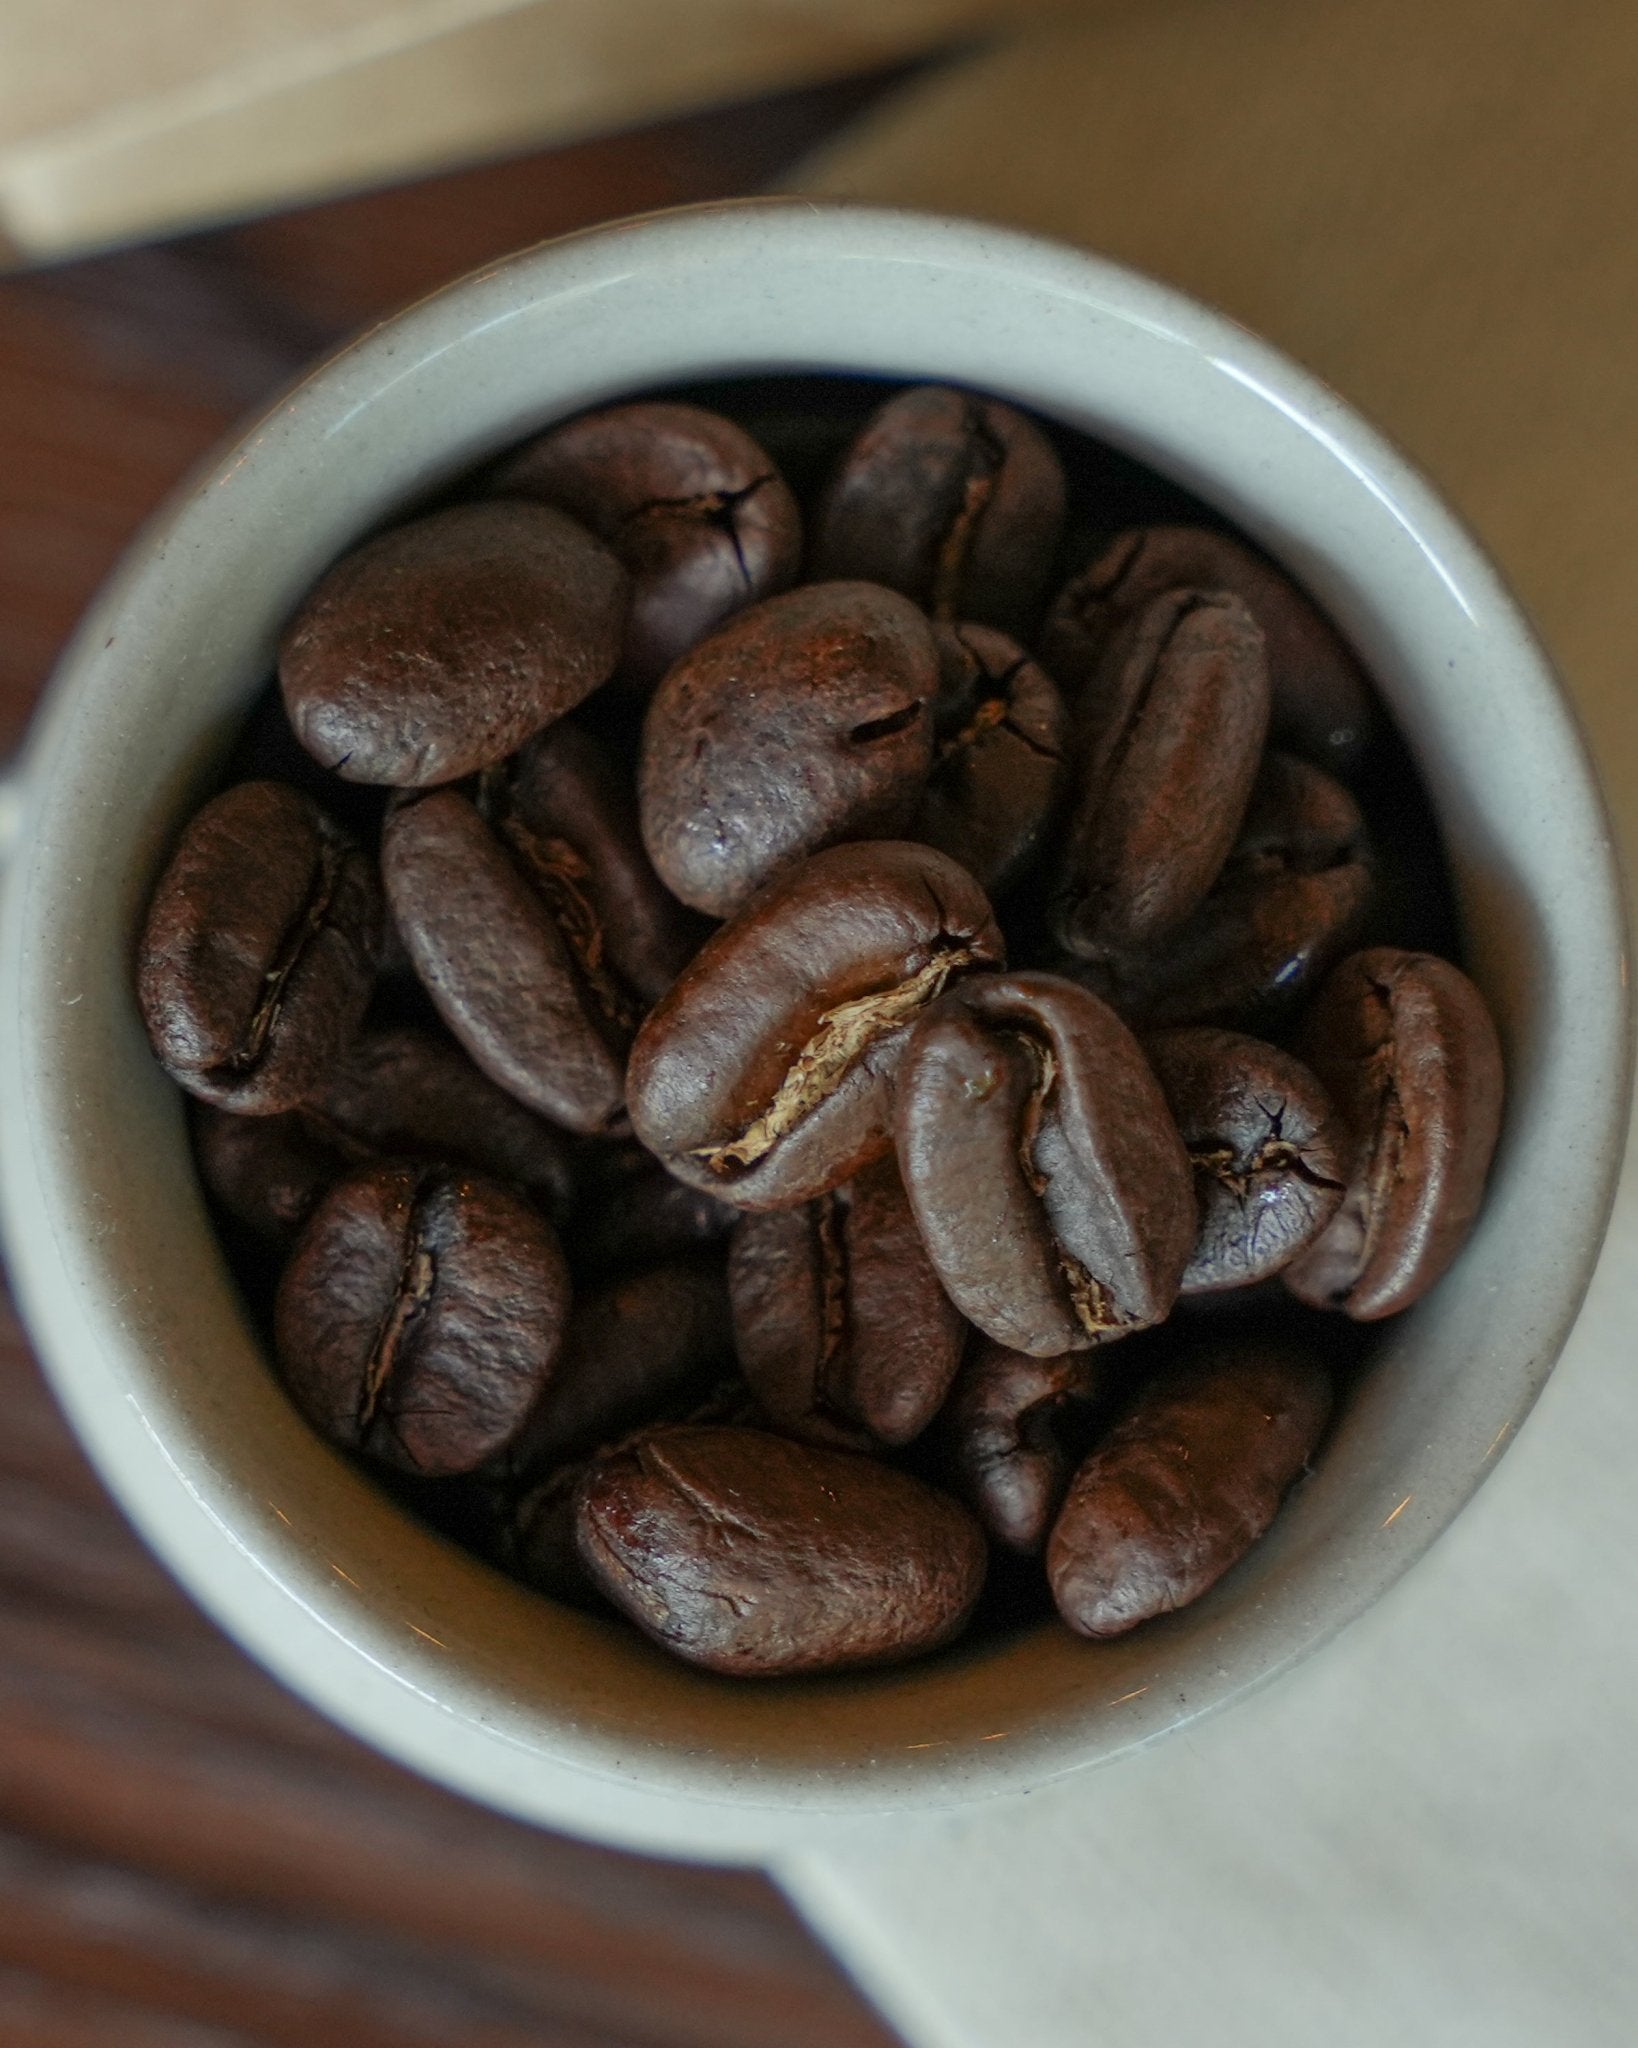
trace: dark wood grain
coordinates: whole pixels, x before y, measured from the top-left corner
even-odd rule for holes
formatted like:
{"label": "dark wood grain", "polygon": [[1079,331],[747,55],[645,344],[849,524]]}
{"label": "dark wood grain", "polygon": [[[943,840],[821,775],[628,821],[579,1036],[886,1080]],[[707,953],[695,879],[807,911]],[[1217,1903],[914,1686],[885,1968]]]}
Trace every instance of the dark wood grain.
{"label": "dark wood grain", "polygon": [[[124,1524],[71,1440],[12,1313],[0,1305],[0,2041],[11,2048],[411,2048],[887,2048],[890,2037],[765,1881],[751,1874],[692,1870],[597,1848],[508,1822],[406,1774],[315,1716],[250,1663],[181,1596]],[[753,189],[880,89],[880,78],[781,99],[0,283],[0,752],[12,745],[72,624],[141,520],[241,414],[339,334],[512,247],[625,212]]]}

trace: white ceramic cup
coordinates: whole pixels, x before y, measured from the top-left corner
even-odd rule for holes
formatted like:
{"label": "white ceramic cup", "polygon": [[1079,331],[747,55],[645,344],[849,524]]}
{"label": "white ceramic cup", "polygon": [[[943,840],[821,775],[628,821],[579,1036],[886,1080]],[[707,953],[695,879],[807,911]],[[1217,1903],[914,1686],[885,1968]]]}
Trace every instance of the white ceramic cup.
{"label": "white ceramic cup", "polygon": [[[606,227],[497,263],[374,330],[298,384],[146,529],[66,656],[27,750],[0,957],[4,1217],[14,1280],[42,1357],[90,1454],[144,1535],[222,1626],[316,1706],[405,1763],[511,1813],[628,1845],[724,1860],[790,1853],[870,1814],[959,1806],[1103,1762],[1246,1690],[1312,1649],[1378,1597],[1461,1507],[1540,1388],[1571,1324],[1599,1244],[1624,1133],[1628,1063],[1620,890],[1606,821],[1569,713],[1536,643],[1477,547],[1422,480],[1332,393],[1235,325],[1162,286],[1072,250],[975,224],[790,201],[703,208]],[[1456,1268],[1421,1307],[1392,1324],[1311,1478],[1252,1557],[1196,1607],[1111,1645],[1087,1645],[1054,1626],[893,1671],[804,1684],[736,1684],[675,1665],[625,1629],[541,1602],[407,1521],[298,1421],[258,1355],[208,1226],[186,1148],[180,1099],[150,1058],[130,995],[133,934],[157,869],[271,665],[278,626],[321,568],[367,528],[503,445],[593,403],[683,379],[774,370],[854,371],[971,383],[1103,438],[1199,493],[1290,567],[1336,619],[1374,673],[1426,776],[1444,824],[1474,971],[1501,1022],[1511,1081],[1504,1135],[1483,1217]]]}

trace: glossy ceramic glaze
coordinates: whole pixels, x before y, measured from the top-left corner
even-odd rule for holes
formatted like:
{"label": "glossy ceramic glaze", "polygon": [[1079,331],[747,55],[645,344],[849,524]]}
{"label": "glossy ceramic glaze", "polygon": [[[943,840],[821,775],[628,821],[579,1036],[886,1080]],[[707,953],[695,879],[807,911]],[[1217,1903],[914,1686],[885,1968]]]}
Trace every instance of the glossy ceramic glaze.
{"label": "glossy ceramic glaze", "polygon": [[[1609,834],[1577,735],[1541,653],[1483,556],[1426,485],[1334,396],[1241,329],[1154,283],[1070,250],[967,223],[770,201],[628,222],[529,252],[466,280],[367,335],[291,391],[144,533],[67,656],[29,748],[0,958],[5,1223],[14,1276],[39,1348],[88,1449],[145,1536],[221,1623],[302,1695],[401,1760],[498,1807],[608,1839],[716,1858],[777,1854],[871,1813],[962,1804],[1105,1761],[1241,1693],[1313,1648],[1379,1596],[1463,1505],[1535,1398],[1572,1321],[1600,1239],[1624,1130],[1627,1053],[1622,913]],[[159,863],[269,669],[279,624],[325,562],[395,509],[523,434],[611,395],[684,379],[776,369],[854,370],[971,382],[1104,437],[1198,492],[1289,564],[1331,611],[1374,671],[1424,770],[1444,820],[1474,967],[1502,1023],[1512,1085],[1504,1138],[1485,1214],[1457,1269],[1422,1307],[1393,1325],[1316,1472],[1254,1556],[1196,1608],[1114,1645],[1087,1646],[1054,1627],[885,1674],[797,1686],[737,1685],[676,1666],[622,1630],[534,1599],[403,1519],[296,1420],[254,1346],[203,1215],[176,1095],[149,1058],[129,993],[132,934]]]}

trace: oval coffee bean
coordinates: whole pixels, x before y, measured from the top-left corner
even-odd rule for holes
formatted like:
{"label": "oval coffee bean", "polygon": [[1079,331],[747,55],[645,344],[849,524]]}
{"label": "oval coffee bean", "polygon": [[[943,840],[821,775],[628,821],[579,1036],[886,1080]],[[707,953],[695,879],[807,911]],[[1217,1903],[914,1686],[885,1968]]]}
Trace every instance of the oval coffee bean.
{"label": "oval coffee bean", "polygon": [[1315,1357],[1295,1346],[1251,1339],[1200,1344],[1142,1388],[1121,1420],[1078,1470],[1048,1541],[1047,1570],[1055,1604],[1069,1627],[1087,1638],[1109,1638],[1186,1605],[1207,1591],[1264,1533],[1316,1447],[1330,1413],[1332,1388]]}
{"label": "oval coffee bean", "polygon": [[275,1306],[275,1338],[280,1374],[307,1419],[333,1442],[406,1472],[432,1477],[470,1472],[503,1449],[521,1427],[552,1374],[571,1306],[568,1270],[552,1226],[533,1209],[492,1182],[452,1169],[391,1162],[365,1169],[334,1186],[304,1230],[281,1279]]}
{"label": "oval coffee bean", "polygon": [[314,1091],[358,1028],[373,986],[382,919],[380,893],[370,862],[310,799],[279,783],[251,782],[224,791],[192,818],[152,897],[138,951],[137,996],[153,1049],[171,1077],[203,1101],[248,1114],[272,1114],[292,1107]]}
{"label": "oval coffee bean", "polygon": [[581,1557],[601,1591],[650,1637],[691,1663],[734,1676],[774,1676],[855,1668],[918,1656],[951,1640],[962,1629],[983,1587],[986,1551],[978,1525],[957,1502],[873,1459],[822,1449],[750,1429],[682,1428],[656,1432],[592,1466],[579,1495],[577,1534]]}
{"label": "oval coffee bean", "polygon": [[1305,1023],[1300,1046],[1336,1103],[1351,1140],[1347,1194],[1329,1228],[1283,1276],[1289,1289],[1310,1306],[1337,1309],[1362,1322],[1397,1313],[1425,1294],[1453,1262],[1479,1209],[1500,1125],[1504,1081],[1499,1042],[1484,999],[1460,969],[1431,955],[1379,948],[1351,956],[1334,972]]}
{"label": "oval coffee bean", "polygon": [[632,791],[607,752],[588,734],[566,720],[533,738],[512,760],[489,772],[480,783],[480,805],[559,924],[583,981],[606,1012],[630,1031],[691,957],[708,930],[667,895],[643,849]]}
{"label": "oval coffee bean", "polygon": [[863,578],[905,593],[936,618],[973,620],[1022,636],[1031,630],[1062,529],[1065,500],[1064,471],[1052,446],[1032,420],[1000,401],[941,386],[922,386],[899,392],[871,417],[844,453],[818,509],[809,574],[817,578]]}
{"label": "oval coffee bean", "polygon": [[1062,970],[1102,995],[1128,1019],[1156,1026],[1206,1024],[1271,1029],[1312,990],[1356,936],[1373,897],[1375,863],[1359,808],[1346,789],[1329,775],[1292,755],[1270,752],[1264,759],[1237,841],[1210,893],[1183,924],[1151,945],[1112,952],[1099,963],[1065,964]]}
{"label": "oval coffee bean", "polygon": [[734,612],[793,583],[801,563],[801,523],[796,501],[766,454],[741,428],[720,415],[690,405],[642,401],[589,413],[525,444],[492,478],[494,491],[557,504],[602,538],[631,576],[631,602],[620,665],[621,680],[647,688],[680,656]]}
{"label": "oval coffee bean", "polygon": [[952,1390],[941,1424],[961,1494],[971,1503],[990,1535],[1009,1549],[1028,1555],[1042,1550],[1078,1460],[1073,1446],[1103,1389],[1104,1366],[1085,1350],[1039,1359],[980,1337],[973,1345]]}
{"label": "oval coffee bean", "polygon": [[1055,921],[1060,943],[1087,960],[1152,942],[1184,921],[1216,881],[1240,829],[1261,756],[1268,718],[1268,672],[1261,634],[1245,607],[1234,597],[1182,591],[1166,594],[1144,610],[1114,643],[1076,713],[1084,734],[1076,807],[1065,841]]}
{"label": "oval coffee bean", "polygon": [[986,626],[939,624],[933,631],[941,669],[936,701],[934,765],[913,823],[913,833],[961,862],[993,897],[1014,882],[1040,851],[1064,783],[1068,715],[1054,683],[1014,640]]}
{"label": "oval coffee bean", "polygon": [[825,1193],[880,1157],[891,1145],[890,1081],[913,1022],[956,973],[1002,960],[1002,942],[987,903],[970,876],[933,848],[884,840],[831,847],[776,878],[706,944],[648,1016],[631,1050],[626,1097],[635,1135],[680,1179],[744,1208],[784,1208]]}
{"label": "oval coffee bean", "polygon": [[341,560],[316,586],[284,634],[279,676],[291,725],[313,756],[347,780],[419,787],[451,781],[504,758],[606,680],[618,658],[627,605],[626,576],[612,554],[578,523],[553,507],[520,503],[457,505],[381,535]]}
{"label": "oval coffee bean", "polygon": [[1075,1350],[1155,1324],[1169,1313],[1198,1233],[1189,1162],[1163,1095],[1135,1039],[1105,1003],[1064,979],[1042,974],[976,975],[951,993],[916,1026],[898,1073],[896,1137],[901,1171],[928,1252],[948,1293],[967,1319],[1001,1344],[1041,1358]]}
{"label": "oval coffee bean", "polygon": [[729,1274],[736,1352],[747,1382],[772,1422],[817,1441],[909,1443],[937,1413],[959,1365],[968,1328],[942,1288],[925,1251],[891,1155],[802,1208],[745,1216],[730,1245]]}
{"label": "oval coffee bean", "polygon": [[1119,533],[1087,568],[1070,581],[1052,605],[1042,637],[1043,661],[1069,690],[1092,674],[1112,637],[1126,621],[1164,592],[1185,587],[1234,593],[1245,605],[1265,635],[1273,695],[1272,728],[1275,742],[1337,772],[1348,773],[1364,755],[1378,721],[1365,673],[1326,619],[1285,577],[1239,542],[1208,528],[1151,525]]}
{"label": "oval coffee bean", "polygon": [[479,782],[474,798],[459,790],[439,790],[404,799],[391,809],[383,831],[382,868],[397,927],[418,976],[444,1020],[483,1072],[520,1101],[583,1135],[608,1131],[623,1114],[623,1055],[646,1008],[693,947],[682,913],[663,896],[589,739],[574,730],[556,726]]}
{"label": "oval coffee bean", "polygon": [[573,1202],[572,1170],[565,1137],[483,1076],[457,1048],[430,1032],[406,1024],[361,1032],[314,1096],[298,1109],[276,1116],[252,1118],[205,1111],[196,1122],[195,1141],[202,1175],[212,1194],[238,1219],[275,1240],[295,1233],[331,1183],[363,1164],[387,1158],[436,1161],[468,1167],[516,1187],[560,1225]]}
{"label": "oval coffee bean", "polygon": [[1324,1228],[1342,1201],[1345,1137],[1321,1084],[1300,1061],[1270,1045],[1223,1029],[1195,1028],[1154,1034],[1143,1045],[1168,1102],[1193,1166],[1201,1230],[1179,1291],[1184,1295],[1243,1287],[1267,1278],[1285,1266]]}
{"label": "oval coffee bean", "polygon": [[549,908],[470,798],[456,790],[434,790],[392,810],[383,829],[382,868],[394,920],[419,978],[442,1019],[481,1071],[526,1106],[580,1133],[594,1133],[615,1127],[623,1108],[622,1046],[628,1033],[611,1020],[577,973],[568,940]]}
{"label": "oval coffee bean", "polygon": [[890,836],[908,824],[931,764],[937,656],[926,620],[908,599],[870,584],[838,582],[804,586],[743,611],[676,664],[656,689],[645,719],[638,781],[643,841],[659,875],[680,900],[716,918],[730,917],[758,886],[792,862],[838,840]]}

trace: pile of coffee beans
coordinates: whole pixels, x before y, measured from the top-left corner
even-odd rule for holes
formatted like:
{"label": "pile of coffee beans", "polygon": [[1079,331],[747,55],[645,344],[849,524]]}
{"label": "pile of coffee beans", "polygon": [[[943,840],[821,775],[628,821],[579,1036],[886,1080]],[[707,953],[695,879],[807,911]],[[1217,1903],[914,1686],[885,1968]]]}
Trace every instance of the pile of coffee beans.
{"label": "pile of coffee beans", "polygon": [[311,1423],[443,1532],[552,1597],[618,1612],[682,1658],[725,1674],[795,1674],[890,1662],[1052,1607],[1084,1637],[1111,1637],[1200,1596],[1256,1541],[1314,1455],[1371,1323],[1410,1306],[1449,1268],[1478,1209],[1501,1114],[1502,1064],[1486,1007],[1459,967],[1437,834],[1411,763],[1352,653],[1301,590],[1202,507],[1108,450],[966,390],[774,379],[611,406],[550,430],[335,563],[287,625],[276,690],[253,717],[224,788],[188,824],[154,894],[139,948],[138,996],[157,1057],[193,1099],[200,1170],[289,1394]]}

